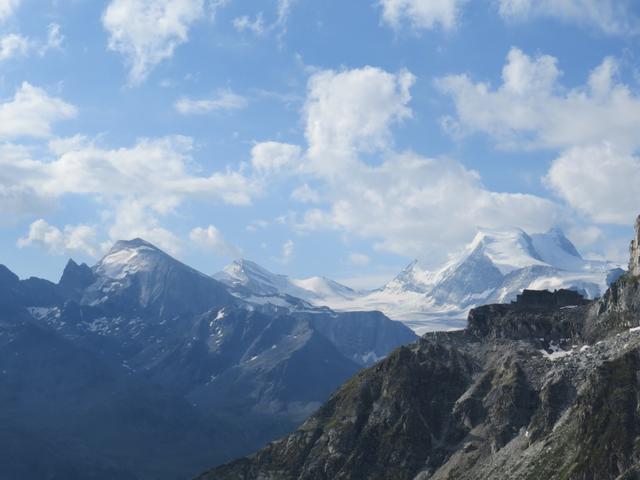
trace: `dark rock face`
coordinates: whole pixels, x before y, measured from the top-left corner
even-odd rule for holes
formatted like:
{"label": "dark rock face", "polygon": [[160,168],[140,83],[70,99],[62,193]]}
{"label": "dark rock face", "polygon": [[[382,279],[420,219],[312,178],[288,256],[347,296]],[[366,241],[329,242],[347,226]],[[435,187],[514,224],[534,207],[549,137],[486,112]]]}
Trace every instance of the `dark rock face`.
{"label": "dark rock face", "polygon": [[298,431],[270,445],[251,457],[241,459],[202,475],[199,480],[378,479],[455,480],[505,479],[602,480],[635,479],[640,475],[640,331],[640,285],[637,276],[624,274],[601,299],[586,303],[574,292],[526,293],[511,305],[490,305],[474,309],[469,316],[469,327],[466,331],[427,334],[414,345],[400,348],[383,361],[346,382]]}
{"label": "dark rock face", "polygon": [[84,264],[79,265],[70,258],[63,272],[63,274],[58,284],[59,288],[66,297],[78,301],[80,300],[85,289],[93,283],[96,279],[94,274],[89,266],[83,263]]}
{"label": "dark rock face", "polygon": [[515,306],[523,310],[539,309],[546,310],[550,310],[573,306],[583,305],[587,303],[582,295],[575,291],[563,289],[552,292],[546,290],[538,291],[525,289],[517,298],[515,302],[513,302]]}
{"label": "dark rock face", "polygon": [[379,312],[317,312],[312,314],[306,313],[292,313],[298,318],[303,318],[311,323],[314,329],[332,342],[342,354],[362,366],[369,366],[381,359],[398,346],[410,343],[418,339],[416,335],[400,322],[390,321],[386,316]]}

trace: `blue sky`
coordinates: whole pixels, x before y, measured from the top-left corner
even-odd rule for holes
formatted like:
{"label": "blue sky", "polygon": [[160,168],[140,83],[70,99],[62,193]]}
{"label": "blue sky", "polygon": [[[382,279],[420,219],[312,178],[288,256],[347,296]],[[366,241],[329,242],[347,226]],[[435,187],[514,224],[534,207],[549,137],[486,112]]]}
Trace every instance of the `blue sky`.
{"label": "blue sky", "polygon": [[116,239],[142,236],[204,272],[213,273],[238,256],[250,258],[273,270],[300,277],[320,274],[362,286],[381,284],[415,257],[436,266],[471,239],[477,228],[522,228],[532,233],[560,225],[584,254],[624,260],[633,219],[639,211],[640,148],[640,61],[638,51],[640,7],[637,2],[605,0],[321,0],[109,0],[0,0],[0,261],[21,276],[37,275],[56,280],[69,256],[92,264]]}

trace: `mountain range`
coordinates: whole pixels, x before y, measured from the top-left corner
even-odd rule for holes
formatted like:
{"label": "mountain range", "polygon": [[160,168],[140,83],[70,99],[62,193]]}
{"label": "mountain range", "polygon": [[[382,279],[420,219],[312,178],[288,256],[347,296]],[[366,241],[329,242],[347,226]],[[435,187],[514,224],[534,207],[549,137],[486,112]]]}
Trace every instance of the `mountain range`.
{"label": "mountain range", "polygon": [[479,304],[511,302],[523,289],[575,289],[588,298],[598,298],[622,272],[621,266],[612,262],[584,259],[562,230],[556,228],[544,233],[530,235],[520,229],[479,231],[472,242],[438,269],[427,269],[419,261],[415,260],[387,284],[375,290],[357,291],[332,280],[322,277],[295,279],[272,273],[250,260],[237,260],[214,277],[230,286],[235,295],[249,302],[259,304],[290,305],[287,297],[294,297],[316,306],[327,306],[337,311],[381,311],[391,319],[403,322],[419,334],[429,331],[447,330],[464,328],[468,311]]}
{"label": "mountain range", "polygon": [[58,284],[35,278],[23,280],[0,265],[0,415],[4,427],[0,432],[0,479],[186,479],[204,468],[250,452],[297,427],[345,380],[417,336],[409,329],[377,312],[337,312],[308,305],[294,310],[271,304],[257,305],[240,299],[224,284],[180,262],[142,239],[118,242],[94,267],[69,261]]}
{"label": "mountain range", "polygon": [[[629,271],[618,277],[599,299],[587,300],[574,290],[541,291],[525,290],[511,303],[491,304],[471,309],[465,330],[426,333],[415,343],[403,346],[375,365],[359,373],[346,382],[297,431],[249,456],[202,474],[197,480],[391,479],[406,480],[630,480],[640,478],[640,265],[637,253],[640,242],[640,222],[638,218]],[[495,258],[493,264],[514,266],[514,257]]]}
{"label": "mountain range", "polygon": [[[206,275],[182,263],[143,239],[116,242],[108,253],[92,267],[69,260],[58,283],[37,278],[21,279],[0,264],[0,417],[5,428],[0,431],[0,478],[12,479],[180,479],[254,451],[302,426],[326,420],[324,401],[341,395],[345,388],[357,396],[347,400],[351,405],[382,393],[349,388],[408,351],[415,353],[443,337],[461,348],[472,369],[464,374],[467,380],[484,368],[486,346],[460,346],[459,338],[467,339],[466,332],[428,334],[417,344],[400,351],[396,348],[417,341],[416,331],[461,328],[467,324],[458,317],[477,304],[490,300],[507,303],[527,287],[570,287],[589,297],[599,296],[622,273],[613,263],[584,260],[559,230],[536,236],[517,230],[506,232],[481,232],[468,247],[439,270],[429,271],[416,261],[382,289],[360,292],[323,277],[297,280],[272,273],[248,260],[237,261],[215,276]],[[583,341],[582,324],[574,320],[561,320],[571,326],[562,336]],[[361,410],[331,413],[331,424],[348,423]],[[423,383],[392,369],[388,370],[399,381]],[[434,383],[456,380],[457,371],[450,370]],[[562,310],[562,317],[584,312],[585,306]],[[542,343],[540,348],[555,354],[559,343]],[[481,316],[471,314],[468,332]],[[544,338],[548,322],[536,327]],[[228,472],[239,473],[233,463]]]}

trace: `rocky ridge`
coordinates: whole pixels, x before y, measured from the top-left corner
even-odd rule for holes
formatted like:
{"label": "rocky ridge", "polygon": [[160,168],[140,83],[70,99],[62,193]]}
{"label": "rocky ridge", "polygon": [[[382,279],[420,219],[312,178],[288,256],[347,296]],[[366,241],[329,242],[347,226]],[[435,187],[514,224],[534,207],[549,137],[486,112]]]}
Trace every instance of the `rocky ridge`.
{"label": "rocky ridge", "polygon": [[[618,480],[640,478],[640,283],[638,259],[632,256],[630,272],[620,277],[600,299],[587,302],[562,291],[540,295],[526,293],[514,303],[482,306],[470,311],[467,330],[425,334],[418,342],[401,348],[376,365],[360,373],[343,385],[299,430],[250,456],[201,475],[200,480],[374,479],[461,480],[499,479]],[[637,225],[634,243],[640,241],[640,229]]]}

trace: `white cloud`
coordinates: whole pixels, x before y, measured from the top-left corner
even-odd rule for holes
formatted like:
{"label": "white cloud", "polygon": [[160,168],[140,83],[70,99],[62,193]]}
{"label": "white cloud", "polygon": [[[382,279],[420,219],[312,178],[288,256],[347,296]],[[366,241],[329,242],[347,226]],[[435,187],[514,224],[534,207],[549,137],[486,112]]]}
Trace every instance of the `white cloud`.
{"label": "white cloud", "polygon": [[42,89],[34,86],[24,81],[14,95],[13,99],[0,104],[0,138],[28,137],[45,138],[50,136],[52,124],[57,121],[73,118],[77,113],[76,108],[59,98],[50,96]]}
{"label": "white cloud", "polygon": [[[303,230],[333,230],[350,235],[374,239],[378,249],[431,260],[441,260],[452,250],[469,241],[478,227],[500,228],[518,226],[533,231],[541,231],[557,223],[562,211],[554,202],[532,195],[497,192],[486,189],[477,173],[466,168],[458,162],[444,158],[426,158],[411,152],[397,153],[393,151],[392,125],[411,115],[409,90],[414,78],[408,71],[397,75],[368,67],[339,73],[331,71],[318,73],[311,78],[305,116],[308,145],[303,172],[316,180],[317,198],[324,203],[305,212],[303,221],[293,220],[293,224]],[[371,158],[370,153],[377,154],[377,163]],[[363,161],[362,154],[367,154],[367,163]]]}
{"label": "white cloud", "polygon": [[481,82],[475,83],[466,75],[452,75],[439,79],[437,85],[454,99],[457,117],[445,119],[444,124],[455,133],[481,132],[490,135],[502,148],[569,148],[577,145],[594,144],[610,142],[621,148],[632,149],[640,147],[640,136],[636,135],[640,127],[640,97],[630,87],[616,80],[617,61],[609,56],[592,71],[584,86],[568,89],[559,84],[561,73],[557,66],[557,59],[547,55],[531,57],[512,47],[502,72],[502,84],[496,88]]}
{"label": "white cloud", "polygon": [[320,203],[321,199],[321,194],[315,189],[311,187],[306,183],[302,184],[304,185],[299,186],[292,192],[291,197],[293,199],[303,203]]}
{"label": "white cloud", "polygon": [[180,114],[185,115],[204,114],[214,112],[231,111],[244,109],[248,104],[248,100],[244,97],[229,90],[220,90],[211,98],[194,99],[186,97],[183,97],[176,101],[175,108]]}
{"label": "white cloud", "polygon": [[8,18],[13,15],[18,8],[22,0],[0,0],[0,22]]}
{"label": "white cloud", "polygon": [[235,29],[239,32],[243,32],[248,31],[258,36],[262,36],[276,31],[279,39],[286,33],[287,22],[290,15],[293,4],[296,0],[278,0],[276,10],[276,16],[274,21],[270,23],[265,21],[263,12],[258,12],[252,21],[251,16],[245,15],[237,17],[232,22]]}
{"label": "white cloud", "polygon": [[546,179],[551,188],[569,203],[576,210],[588,216],[597,223],[628,225],[640,210],[640,198],[637,194],[637,188],[640,183],[640,158],[617,149],[613,146],[605,144],[598,146],[576,147],[568,150],[553,162]]}
{"label": "white cloud", "polygon": [[276,25],[282,28],[285,28],[287,22],[291,12],[292,7],[296,0],[278,0],[277,9],[277,16]]}
{"label": "white cloud", "polygon": [[261,12],[256,15],[255,20],[251,20],[249,16],[244,16],[238,17],[233,20],[233,26],[238,32],[242,32],[249,31],[256,35],[261,36],[265,34],[268,28],[265,24],[262,13]]}
{"label": "white cloud", "polygon": [[129,84],[136,85],[145,80],[151,70],[162,61],[172,57],[176,47],[188,41],[188,33],[190,26],[204,15],[204,0],[112,0],[103,14],[102,22],[109,35],[108,48],[124,55],[130,68],[129,75]]}
{"label": "white cloud", "polygon": [[276,172],[284,168],[294,169],[299,167],[302,151],[299,146],[280,142],[269,141],[256,144],[252,149],[251,154],[251,161],[254,168],[259,172]]}
{"label": "white cloud", "polygon": [[149,208],[146,203],[135,198],[126,198],[117,205],[114,211],[105,212],[104,220],[112,222],[107,231],[110,241],[104,243],[104,250],[108,249],[112,242],[123,239],[142,238],[158,246],[173,256],[179,256],[183,247],[181,239],[172,232],[162,226],[155,211]]}
{"label": "white cloud", "polygon": [[32,39],[16,33],[7,34],[0,38],[0,61],[5,61],[20,56],[24,57],[32,52],[36,52],[42,56],[52,50],[60,50],[65,37],[61,33],[59,24],[53,23],[48,26],[46,40]]}
{"label": "white cloud", "polygon": [[45,43],[40,47],[40,54],[43,55],[50,50],[57,50],[61,49],[64,41],[64,36],[61,32],[61,28],[59,24],[52,23],[48,25],[47,35],[47,39]]}
{"label": "white cloud", "polygon": [[370,263],[370,259],[367,255],[359,253],[351,253],[348,259],[350,264],[356,266],[365,266],[369,264]]}
{"label": "white cloud", "polygon": [[349,168],[348,164],[354,162],[360,152],[374,153],[388,148],[392,142],[391,125],[411,116],[411,109],[407,106],[411,98],[409,91],[416,78],[408,70],[393,74],[377,68],[365,67],[360,69],[347,70],[339,72],[329,70],[316,73],[309,80],[307,99],[304,107],[306,124],[305,134],[309,147],[307,154],[311,171],[325,175],[331,175]]}
{"label": "white cloud", "polygon": [[432,29],[438,26],[446,30],[454,28],[458,21],[463,6],[469,0],[379,0],[382,10],[382,17],[383,21],[395,29],[401,29],[405,23],[409,24],[413,29]]}
{"label": "white cloud", "polygon": [[544,17],[555,18],[565,22],[577,23],[594,27],[608,34],[616,34],[637,33],[639,29],[638,17],[632,13],[631,2],[624,0],[498,0],[499,15],[508,20],[525,20],[537,17]]}
{"label": "white cloud", "polygon": [[484,187],[477,173],[452,160],[425,158],[412,153],[391,154],[381,165],[373,167],[364,165],[345,173],[341,181],[325,185],[325,197],[329,199],[329,209],[316,208],[308,211],[299,227],[305,230],[337,230],[356,236],[375,239],[377,249],[408,256],[442,260],[448,253],[469,241],[479,227],[498,228],[517,226],[529,231],[547,230],[559,220],[560,210],[553,202],[533,195],[493,192]]}
{"label": "white cloud", "polygon": [[42,177],[39,183],[42,193],[58,196],[70,193],[103,196],[125,197],[134,195],[159,212],[170,211],[184,196],[198,196],[237,205],[249,204],[251,200],[249,180],[237,171],[215,172],[210,175],[197,175],[189,171],[193,142],[189,137],[171,136],[154,139],[141,139],[133,147],[110,150],[106,150],[91,144],[86,144],[63,153],[56,161],[44,163],[37,162],[35,169]]}
{"label": "white cloud", "polygon": [[[153,215],[165,215],[172,212],[186,199],[194,199],[238,205],[250,204],[253,195],[259,194],[260,188],[254,181],[237,171],[226,170],[207,175],[192,170],[192,139],[184,137],[174,136],[154,139],[141,139],[131,148],[109,149],[101,148],[81,137],[75,137],[66,141],[51,142],[51,151],[58,158],[44,161],[34,160],[24,155],[0,155],[0,207],[7,216],[23,213],[41,206],[54,204],[56,199],[69,195],[83,195],[117,210],[118,214],[114,221],[119,232],[111,234],[116,238],[130,238],[124,232],[133,228],[140,219],[149,218],[148,222],[139,223],[139,228],[153,233],[153,238],[165,239],[163,245],[170,244],[169,235],[161,230],[158,221],[153,219]],[[127,211],[137,214],[137,219],[127,222]]]}
{"label": "white cloud", "polygon": [[0,38],[0,61],[7,60],[17,56],[23,56],[27,54],[30,48],[30,43],[28,39],[18,34],[8,34]]}
{"label": "white cloud", "polygon": [[263,229],[267,228],[270,224],[270,222],[265,220],[252,220],[245,228],[245,230],[249,232],[253,233],[261,229]]}
{"label": "white cloud", "polygon": [[289,262],[293,257],[294,256],[295,248],[294,242],[290,239],[283,244],[282,249],[282,261],[285,263]]}
{"label": "white cloud", "polygon": [[191,231],[189,236],[190,240],[200,248],[211,252],[218,255],[227,256],[237,258],[241,257],[242,253],[238,247],[226,241],[218,228],[213,225],[210,225],[205,228],[199,227],[195,228]]}
{"label": "white cloud", "polygon": [[98,251],[98,246],[96,240],[96,231],[94,227],[86,225],[66,225],[63,230],[49,224],[44,219],[39,219],[32,223],[26,236],[18,240],[18,246],[22,248],[29,246],[38,246],[53,254],[64,255],[71,253],[83,253],[94,257]]}

